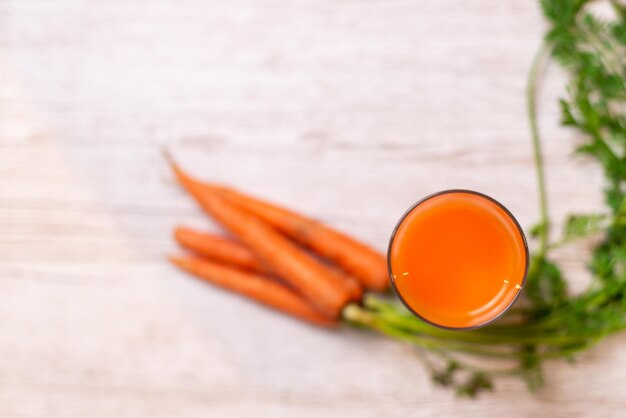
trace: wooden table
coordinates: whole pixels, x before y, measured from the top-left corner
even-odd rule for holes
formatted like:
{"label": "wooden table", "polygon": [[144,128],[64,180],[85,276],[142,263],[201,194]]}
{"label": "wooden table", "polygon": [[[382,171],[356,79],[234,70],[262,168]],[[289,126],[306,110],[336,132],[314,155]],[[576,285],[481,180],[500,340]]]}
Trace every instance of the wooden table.
{"label": "wooden table", "polygon": [[[520,381],[502,381],[495,392],[472,402],[432,385],[424,369],[407,347],[349,329],[331,332],[317,330],[190,279],[166,264],[165,255],[173,251],[171,228],[180,223],[207,229],[215,228],[173,182],[159,151],[167,145],[194,174],[236,186],[307,212],[384,250],[394,222],[411,203],[430,192],[453,187],[478,189],[504,202],[527,227],[537,219],[536,188],[524,101],[525,75],[545,27],[536,1],[494,0],[294,1],[261,0],[205,1],[134,1],[6,0],[0,3],[0,416],[5,417],[474,417],[606,417],[623,415],[626,356],[626,336],[615,336],[579,358],[577,366],[556,362],[547,367],[547,388],[531,395]],[[594,164],[570,156],[577,135],[559,127],[556,97],[564,92],[564,74],[554,65],[549,68],[540,101],[541,127],[545,142],[552,216],[558,221],[571,211],[583,212],[601,208],[601,174]],[[585,288],[588,244],[582,243],[557,253],[576,291]]]}

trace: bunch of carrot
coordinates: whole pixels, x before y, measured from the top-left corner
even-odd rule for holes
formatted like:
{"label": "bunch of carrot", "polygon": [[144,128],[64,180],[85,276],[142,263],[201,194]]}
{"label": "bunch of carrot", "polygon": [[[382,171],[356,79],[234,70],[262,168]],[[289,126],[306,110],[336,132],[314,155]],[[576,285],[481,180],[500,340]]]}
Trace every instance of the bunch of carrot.
{"label": "bunch of carrot", "polygon": [[177,242],[191,253],[169,257],[172,263],[195,276],[293,316],[321,326],[332,326],[341,319],[344,308],[352,302],[360,302],[364,291],[385,291],[388,286],[388,276],[385,257],[371,248],[308,217],[226,187],[197,180],[184,171],[168,156],[177,180],[207,213],[235,238],[228,238],[179,226],[174,233]]}
{"label": "bunch of carrot", "polygon": [[[464,359],[469,356],[508,360],[517,358],[516,351],[503,351],[502,343],[517,350],[519,337],[528,331],[517,332],[516,325],[510,325],[502,331],[477,330],[460,333],[436,328],[418,319],[396,302],[370,293],[387,291],[389,282],[385,256],[367,246],[308,217],[226,187],[197,180],[184,171],[168,156],[177,180],[202,208],[233,237],[227,237],[201,232],[185,227],[176,228],[174,237],[187,254],[169,257],[172,263],[196,277],[318,326],[332,327],[342,322],[418,348],[415,352],[430,371],[435,382],[456,388],[458,393],[473,396],[482,391],[492,389],[487,376],[508,375],[511,371],[502,369],[484,370]],[[531,341],[535,335],[526,335]],[[466,356],[459,359],[456,353]]]}

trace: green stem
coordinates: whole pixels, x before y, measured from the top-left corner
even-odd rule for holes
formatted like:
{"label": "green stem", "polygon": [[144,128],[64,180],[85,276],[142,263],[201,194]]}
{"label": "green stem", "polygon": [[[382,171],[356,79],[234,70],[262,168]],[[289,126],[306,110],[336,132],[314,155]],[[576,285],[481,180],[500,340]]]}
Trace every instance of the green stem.
{"label": "green stem", "polygon": [[602,335],[589,336],[585,339],[581,338],[576,341],[561,341],[569,345],[576,342],[581,343],[568,347],[559,346],[549,347],[544,346],[545,349],[538,353],[526,353],[518,349],[519,345],[517,338],[511,342],[510,350],[502,350],[486,345],[477,345],[458,340],[454,341],[425,337],[405,328],[397,326],[377,316],[376,312],[371,311],[356,304],[350,304],[343,310],[343,318],[351,324],[377,331],[394,339],[440,354],[446,354],[446,352],[458,352],[474,356],[505,360],[517,360],[527,358],[532,358],[537,356],[541,359],[550,359],[568,357],[589,347],[601,339]]}
{"label": "green stem", "polygon": [[409,331],[418,332],[433,338],[444,340],[452,340],[471,344],[494,345],[517,345],[535,343],[535,344],[556,345],[562,345],[583,340],[588,336],[578,335],[562,335],[543,333],[542,332],[525,334],[522,328],[518,334],[513,337],[511,335],[491,333],[481,333],[473,331],[459,332],[442,330],[432,327],[422,327],[414,322],[402,321],[401,319],[392,317],[384,314],[382,318],[394,326],[403,328]]}
{"label": "green stem", "polygon": [[549,232],[550,225],[549,222],[548,203],[544,167],[544,161],[538,125],[537,110],[538,75],[546,59],[549,55],[549,50],[544,42],[533,59],[532,65],[528,77],[526,94],[527,104],[527,113],[530,126],[533,148],[534,162],[536,173],[539,196],[540,216],[539,245],[539,249],[537,255],[541,257],[545,256],[548,248]]}
{"label": "green stem", "polygon": [[412,316],[408,316],[400,312],[390,304],[376,299],[370,296],[365,299],[366,306],[374,310],[367,312],[375,320],[384,322],[391,326],[434,339],[450,341],[452,340],[463,344],[500,346],[505,345],[512,346],[533,343],[549,345],[563,345],[582,341],[588,336],[582,335],[560,335],[553,332],[528,332],[525,325],[507,327],[515,334],[490,332],[488,328],[481,330],[459,332],[440,329],[427,324]]}
{"label": "green stem", "polygon": [[515,359],[518,353],[514,351],[505,351],[482,346],[469,345],[461,341],[440,341],[433,339],[424,337],[411,331],[397,327],[385,321],[368,311],[355,304],[352,304],[343,309],[343,318],[349,322],[377,331],[392,338],[399,340],[424,348],[431,350],[445,349],[445,350],[462,352],[478,356],[483,356],[489,358],[496,358]]}

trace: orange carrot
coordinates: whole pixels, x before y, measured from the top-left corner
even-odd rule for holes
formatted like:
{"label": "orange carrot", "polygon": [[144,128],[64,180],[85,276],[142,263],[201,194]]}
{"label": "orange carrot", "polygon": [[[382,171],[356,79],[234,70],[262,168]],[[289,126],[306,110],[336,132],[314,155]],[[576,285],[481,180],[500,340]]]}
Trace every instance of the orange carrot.
{"label": "orange carrot", "polygon": [[170,261],[184,270],[202,279],[250,298],[256,301],[317,325],[326,326],[335,326],[335,321],[330,320],[317,312],[301,297],[286,287],[264,276],[238,270],[234,268],[221,265],[196,256],[171,256]]}
{"label": "orange carrot", "polygon": [[230,202],[264,220],[285,234],[335,263],[359,279],[366,288],[377,291],[384,291],[388,286],[389,282],[387,265],[385,256],[377,252],[371,248],[353,239],[314,220],[294,212],[232,190],[224,191],[219,192],[226,197]]}
{"label": "orange carrot", "polygon": [[[175,231],[175,238],[181,246],[196,253],[214,260],[237,267],[271,276],[276,274],[261,261],[253,252],[243,245],[233,240],[216,235],[199,232],[189,228],[179,227]],[[360,301],[363,293],[360,283],[353,277],[330,265],[324,263],[323,266],[330,271],[327,273],[337,276],[344,282],[350,293],[351,300],[356,301]]]}
{"label": "orange carrot", "polygon": [[206,193],[216,193],[226,199],[232,204],[261,219],[291,238],[310,248],[315,252],[337,264],[360,281],[364,287],[376,291],[383,291],[387,289],[389,284],[387,264],[384,255],[344,234],[326,226],[312,219],[292,211],[244,194],[232,189],[222,186],[204,182],[200,182],[190,177],[175,164],[172,159],[168,156],[174,171],[181,182],[194,183],[203,188]]}
{"label": "orange carrot", "polygon": [[178,227],[175,231],[174,236],[178,243],[185,248],[216,261],[259,273],[269,274],[269,269],[261,263],[254,253],[247,248],[236,241],[211,234],[203,233],[184,227]]}
{"label": "orange carrot", "polygon": [[343,281],[349,293],[351,301],[361,301],[363,294],[363,288],[361,284],[355,277],[350,275],[339,269],[334,266],[323,263],[322,265],[328,270],[330,274],[336,276],[342,281]]}
{"label": "orange carrot", "polygon": [[309,256],[290,241],[264,222],[242,210],[230,204],[215,193],[208,193],[192,179],[185,175],[178,175],[179,180],[188,191],[198,202],[204,210],[258,255],[276,273],[314,306],[319,311],[330,318],[337,318],[343,308],[351,298],[350,292],[345,283],[337,276],[329,273],[323,265]]}

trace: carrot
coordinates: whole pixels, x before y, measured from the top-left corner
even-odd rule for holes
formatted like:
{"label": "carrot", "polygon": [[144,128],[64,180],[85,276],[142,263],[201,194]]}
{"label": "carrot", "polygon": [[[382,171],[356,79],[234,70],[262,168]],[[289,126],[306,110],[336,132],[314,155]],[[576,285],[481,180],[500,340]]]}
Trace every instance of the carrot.
{"label": "carrot", "polygon": [[286,287],[262,275],[241,271],[234,268],[221,265],[196,256],[172,256],[169,261],[186,271],[206,281],[237,293],[290,315],[320,326],[333,326],[336,322],[328,319],[316,311],[301,297]]}
{"label": "carrot", "polygon": [[178,175],[179,180],[188,191],[198,202],[204,210],[252,250],[276,273],[315,307],[319,311],[330,318],[337,318],[343,308],[351,298],[350,291],[346,285],[337,275],[331,274],[323,265],[306,254],[293,243],[261,220],[230,204],[215,193],[206,193],[206,189],[199,186],[197,182],[185,175]]}
{"label": "carrot", "polygon": [[329,273],[337,277],[342,281],[343,281],[349,293],[351,301],[361,301],[363,294],[363,288],[360,282],[354,277],[331,265],[325,263],[321,264],[329,271]]}
{"label": "carrot", "polygon": [[[179,227],[174,231],[175,238],[181,246],[196,253],[214,260],[237,267],[271,276],[276,274],[256,256],[253,252],[243,245],[233,240],[216,235],[199,232],[189,228]],[[322,265],[329,270],[328,274],[338,276],[345,284],[353,301],[360,301],[362,296],[362,289],[360,283],[353,277],[330,265],[324,264]]]}
{"label": "carrot", "polygon": [[233,240],[215,235],[199,232],[190,228],[182,227],[177,227],[174,233],[176,241],[183,247],[204,256],[219,262],[245,269],[254,272],[268,274],[269,270],[256,256],[254,253],[244,246]]}
{"label": "carrot", "polygon": [[335,263],[360,280],[364,287],[376,291],[383,291],[387,289],[389,282],[386,257],[365,245],[353,239],[314,220],[294,212],[232,190],[220,191],[230,202],[264,220],[285,234]]}
{"label": "carrot", "polygon": [[387,264],[384,255],[344,234],[324,225],[319,222],[290,210],[275,205],[223,186],[198,181],[190,177],[178,167],[168,155],[168,157],[173,169],[177,176],[182,182],[195,183],[207,193],[213,193],[218,194],[234,205],[261,219],[289,237],[310,248],[315,252],[337,264],[360,281],[365,288],[377,291],[383,291],[387,289],[389,284]]}

